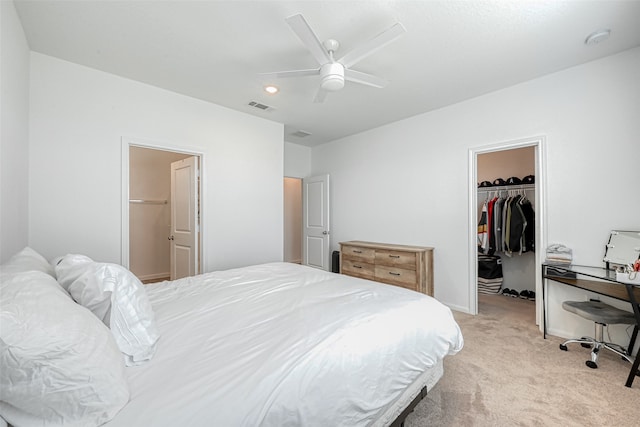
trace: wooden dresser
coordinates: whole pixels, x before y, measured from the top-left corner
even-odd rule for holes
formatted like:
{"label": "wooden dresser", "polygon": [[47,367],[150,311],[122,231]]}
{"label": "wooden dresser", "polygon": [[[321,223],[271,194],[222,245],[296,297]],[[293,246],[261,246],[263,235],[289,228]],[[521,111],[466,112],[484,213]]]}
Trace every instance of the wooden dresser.
{"label": "wooden dresser", "polygon": [[340,273],[348,275],[363,278],[406,288],[433,296],[433,248],[357,241],[340,242]]}

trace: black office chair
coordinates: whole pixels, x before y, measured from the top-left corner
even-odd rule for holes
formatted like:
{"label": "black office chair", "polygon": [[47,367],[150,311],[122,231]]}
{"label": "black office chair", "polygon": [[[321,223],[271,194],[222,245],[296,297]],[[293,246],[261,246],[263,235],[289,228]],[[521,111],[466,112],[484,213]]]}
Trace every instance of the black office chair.
{"label": "black office chair", "polygon": [[[599,301],[565,301],[562,306],[566,310],[589,320],[595,322],[595,338],[587,337],[582,337],[578,339],[571,339],[566,341],[559,346],[562,351],[568,351],[567,344],[572,343],[580,343],[583,347],[592,349],[591,354],[591,359],[585,362],[587,366],[594,369],[598,367],[597,363],[599,353],[602,348],[609,350],[631,363],[635,360],[631,355],[638,332],[638,326],[634,314],[630,312],[619,309]],[[632,324],[636,325],[633,332],[628,350],[623,347],[613,343],[603,341],[603,327],[610,324]]]}

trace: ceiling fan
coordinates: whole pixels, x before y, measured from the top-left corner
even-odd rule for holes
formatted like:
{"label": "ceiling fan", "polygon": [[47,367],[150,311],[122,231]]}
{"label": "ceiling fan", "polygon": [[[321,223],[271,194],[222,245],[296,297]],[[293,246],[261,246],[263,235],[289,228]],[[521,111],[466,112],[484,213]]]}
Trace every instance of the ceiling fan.
{"label": "ceiling fan", "polygon": [[407,31],[399,22],[382,32],[364,44],[354,49],[337,60],[333,57],[339,46],[339,42],[333,39],[329,39],[321,43],[309,25],[300,13],[287,18],[286,21],[297,35],[319,64],[320,68],[285,71],[269,73],[264,73],[260,75],[281,78],[321,75],[320,87],[313,102],[323,102],[329,92],[341,90],[344,86],[345,80],[378,88],[384,88],[388,82],[376,76],[351,69],[356,63],[374,53],[399,37]]}

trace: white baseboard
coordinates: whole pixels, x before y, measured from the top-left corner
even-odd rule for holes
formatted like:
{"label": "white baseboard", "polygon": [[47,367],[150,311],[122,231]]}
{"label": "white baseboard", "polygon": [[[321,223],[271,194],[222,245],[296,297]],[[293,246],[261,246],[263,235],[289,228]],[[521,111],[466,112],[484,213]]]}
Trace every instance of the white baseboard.
{"label": "white baseboard", "polygon": [[164,273],[160,273],[150,274],[142,276],[138,276],[138,277],[141,281],[152,280],[170,277],[170,272],[166,272]]}
{"label": "white baseboard", "polygon": [[457,311],[468,314],[472,313],[471,312],[468,307],[461,306],[456,304],[451,304],[444,302],[442,303],[446,305],[452,310]]}

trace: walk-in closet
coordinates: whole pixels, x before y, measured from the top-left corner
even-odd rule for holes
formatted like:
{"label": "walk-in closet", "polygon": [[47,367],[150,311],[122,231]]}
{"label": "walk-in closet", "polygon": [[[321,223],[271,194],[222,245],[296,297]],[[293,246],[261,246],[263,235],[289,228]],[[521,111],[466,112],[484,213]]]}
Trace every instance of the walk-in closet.
{"label": "walk-in closet", "polygon": [[130,146],[129,152],[129,268],[142,282],[150,282],[168,279],[170,275],[170,246],[171,202],[171,163],[184,159],[192,155],[187,154],[135,146]]}
{"label": "walk-in closet", "polygon": [[[535,170],[535,147],[532,146],[485,153],[477,154],[477,209],[478,227],[477,231],[478,255],[478,296],[490,295],[494,298],[504,298],[505,306],[518,310],[529,309],[533,312],[535,308],[536,271],[535,262],[536,241],[535,222],[536,199]],[[518,304],[507,304],[514,300],[519,300]],[[523,300],[529,303],[523,305]]]}

